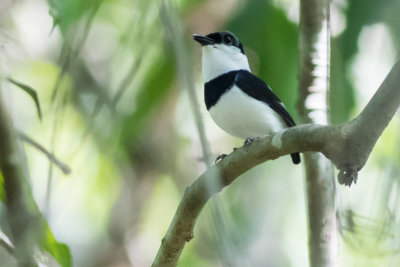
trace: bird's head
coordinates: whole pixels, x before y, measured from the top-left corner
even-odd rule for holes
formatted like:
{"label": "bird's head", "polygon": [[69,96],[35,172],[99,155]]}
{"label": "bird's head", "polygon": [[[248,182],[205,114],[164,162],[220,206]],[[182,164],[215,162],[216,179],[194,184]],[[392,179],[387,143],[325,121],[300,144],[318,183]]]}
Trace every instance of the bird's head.
{"label": "bird's head", "polygon": [[193,35],[194,40],[201,44],[202,48],[202,70],[204,82],[206,82],[225,73],[230,71],[243,69],[246,70],[250,70],[248,61],[243,49],[242,45],[238,38],[232,32],[215,32],[204,36],[196,34]]}

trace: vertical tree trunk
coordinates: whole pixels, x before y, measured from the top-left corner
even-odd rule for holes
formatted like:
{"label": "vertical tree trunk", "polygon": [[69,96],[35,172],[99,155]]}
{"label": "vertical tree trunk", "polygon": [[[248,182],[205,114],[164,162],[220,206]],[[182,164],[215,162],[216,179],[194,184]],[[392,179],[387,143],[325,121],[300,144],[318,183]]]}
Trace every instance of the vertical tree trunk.
{"label": "vertical tree trunk", "polygon": [[[298,110],[304,123],[311,123],[328,124],[328,109],[327,98],[329,83],[330,38],[329,33],[329,0],[301,0],[300,15],[300,34],[299,39],[300,71]],[[335,180],[332,164],[320,153],[310,153],[305,153],[307,203],[308,205],[309,249],[310,266],[316,267],[323,266],[338,266],[337,251],[337,239],[335,205]]]}

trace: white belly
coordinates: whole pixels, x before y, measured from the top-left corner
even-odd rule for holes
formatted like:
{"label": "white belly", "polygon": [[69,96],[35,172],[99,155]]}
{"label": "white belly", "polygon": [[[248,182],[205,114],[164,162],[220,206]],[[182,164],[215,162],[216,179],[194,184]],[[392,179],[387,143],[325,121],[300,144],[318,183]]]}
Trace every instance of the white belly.
{"label": "white belly", "polygon": [[210,114],[215,123],[223,130],[231,135],[245,139],[246,138],[260,137],[270,133],[275,132],[287,127],[281,117],[266,104],[250,97],[242,91],[237,86],[233,86],[228,92],[221,96],[218,102],[209,111]]}

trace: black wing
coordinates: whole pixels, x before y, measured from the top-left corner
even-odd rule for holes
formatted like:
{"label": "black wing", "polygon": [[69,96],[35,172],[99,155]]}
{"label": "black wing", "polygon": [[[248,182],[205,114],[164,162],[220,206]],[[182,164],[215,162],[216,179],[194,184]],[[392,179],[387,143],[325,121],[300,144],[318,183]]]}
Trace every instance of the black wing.
{"label": "black wing", "polygon": [[231,71],[217,77],[206,83],[205,82],[204,89],[204,98],[207,109],[208,110],[216,104],[219,100],[221,96],[231,89],[234,84],[236,76],[239,71]]}
{"label": "black wing", "polygon": [[244,70],[241,70],[237,72],[235,81],[236,85],[243,91],[250,96],[269,105],[272,109],[280,115],[289,128],[296,125],[294,121],[286,109],[283,105],[281,101],[272,91],[266,83],[248,71]]}
{"label": "black wing", "polygon": [[[272,91],[267,84],[257,77],[248,71],[240,70],[236,76],[235,82],[238,87],[247,94],[252,97],[267,104],[276,112],[280,115],[289,128],[296,125],[294,121],[280,100]],[[301,161],[299,153],[292,153],[291,157],[294,164],[299,164]]]}

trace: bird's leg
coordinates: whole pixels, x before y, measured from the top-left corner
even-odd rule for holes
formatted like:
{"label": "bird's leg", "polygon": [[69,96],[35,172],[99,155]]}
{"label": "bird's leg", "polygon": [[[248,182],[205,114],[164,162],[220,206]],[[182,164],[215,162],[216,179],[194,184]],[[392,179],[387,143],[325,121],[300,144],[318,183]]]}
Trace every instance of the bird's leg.
{"label": "bird's leg", "polygon": [[244,142],[244,147],[247,152],[247,150],[248,146],[253,142],[256,140],[260,139],[259,137],[255,137],[253,138],[246,138]]}
{"label": "bird's leg", "polygon": [[227,156],[226,154],[222,154],[218,156],[217,157],[215,160],[215,164],[220,161]]}
{"label": "bird's leg", "polygon": [[246,138],[244,142],[244,146],[247,148],[255,139],[256,138],[252,138],[248,137],[250,138]]}

